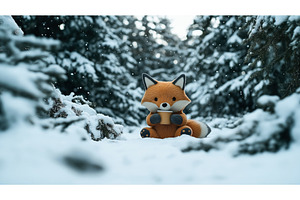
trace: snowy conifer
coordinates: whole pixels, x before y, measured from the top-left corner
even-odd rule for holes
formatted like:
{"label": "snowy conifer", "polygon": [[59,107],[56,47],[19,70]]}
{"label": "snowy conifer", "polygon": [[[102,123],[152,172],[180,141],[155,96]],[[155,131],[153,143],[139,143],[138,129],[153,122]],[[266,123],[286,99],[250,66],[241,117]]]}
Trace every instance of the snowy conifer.
{"label": "snowy conifer", "polygon": [[248,70],[256,70],[257,72],[251,76],[255,85],[250,86],[253,98],[256,100],[263,94],[276,95],[283,98],[293,93],[300,85],[300,37],[300,16],[259,16],[255,17],[247,18],[250,25],[249,36],[248,41],[250,45],[245,61],[248,63]]}
{"label": "snowy conifer", "polygon": [[[57,17],[39,16],[31,16],[30,19],[21,17],[20,21],[24,23],[24,30],[25,34],[31,34],[44,35],[50,37],[54,37],[62,41],[62,47],[60,52],[53,56],[52,62],[61,65],[67,72],[68,79],[65,81],[60,81],[55,85],[65,94],[69,94],[74,91],[76,95],[81,95],[92,102],[97,111],[116,118],[121,122],[129,124],[137,124],[142,117],[141,113],[136,110],[143,108],[135,103],[142,98],[142,90],[137,88],[137,80],[133,78],[132,70],[136,67],[136,60],[134,59],[130,50],[128,38],[129,31],[126,27],[126,21],[130,20],[131,16],[61,16]],[[38,30],[27,24],[37,24]]]}
{"label": "snowy conifer", "polygon": [[0,100],[0,119],[1,129],[6,129],[16,124],[25,122],[33,124],[37,119],[45,114],[45,106],[44,99],[50,96],[53,90],[51,83],[60,78],[65,78],[64,75],[65,71],[57,65],[48,65],[45,59],[50,55],[49,52],[58,48],[59,42],[52,39],[43,39],[30,36],[23,36],[22,32],[11,16],[0,16]]}
{"label": "snowy conifer", "polygon": [[[245,21],[245,17],[231,16],[200,16],[195,19],[188,32],[188,38],[185,42],[188,47],[184,69],[188,77],[189,86],[187,84],[187,92],[191,94],[191,96],[194,101],[191,107],[192,115],[196,116],[199,115],[199,110],[201,110],[201,114],[207,115],[214,114],[220,115],[227,114],[235,114],[240,113],[245,110],[245,99],[239,87],[229,90],[225,90],[223,85],[237,77],[239,77],[243,70],[243,60],[246,54],[247,49],[245,44],[242,43],[246,36],[245,31],[241,29]],[[232,82],[230,86],[234,87]],[[226,105],[222,103],[226,101]]]}
{"label": "snowy conifer", "polygon": [[136,77],[139,81],[139,85],[142,89],[142,83],[141,74],[146,73],[150,74],[158,80],[163,80],[167,81],[172,79],[174,77],[181,71],[179,65],[183,58],[181,55],[179,46],[180,44],[180,40],[177,35],[173,34],[171,31],[170,21],[166,18],[163,18],[155,16],[144,16],[139,20],[132,21],[131,27],[132,32],[129,39],[132,44],[132,48],[133,56],[137,62],[135,72]]}

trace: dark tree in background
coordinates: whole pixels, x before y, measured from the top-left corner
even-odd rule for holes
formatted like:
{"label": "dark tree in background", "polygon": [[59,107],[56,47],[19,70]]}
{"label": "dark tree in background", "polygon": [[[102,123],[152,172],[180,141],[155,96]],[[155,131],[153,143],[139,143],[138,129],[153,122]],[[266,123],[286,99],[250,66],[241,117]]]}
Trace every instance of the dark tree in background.
{"label": "dark tree in background", "polygon": [[74,92],[78,95],[82,95],[93,103],[97,111],[112,116],[125,123],[130,125],[134,124],[136,125],[143,120],[146,115],[145,108],[142,108],[139,103],[143,94],[143,88],[141,78],[142,73],[148,73],[160,80],[169,80],[181,71],[179,65],[182,58],[179,48],[180,40],[177,36],[171,33],[170,23],[168,19],[164,18],[149,16],[145,16],[140,20],[132,16],[25,16],[14,16],[15,19],[22,28],[26,34],[33,34],[37,36],[52,37],[62,41],[62,45],[60,51],[53,55],[52,62],[61,65],[67,72],[68,79],[65,81],[57,82],[56,85],[63,93],[67,94]]}
{"label": "dark tree in background", "polygon": [[158,80],[171,80],[180,73],[185,73],[187,77],[187,85],[186,90],[192,101],[187,110],[193,117],[221,116],[228,115],[239,116],[257,109],[257,99],[264,94],[275,95],[283,98],[293,93],[300,86],[299,81],[299,16],[196,16],[188,31],[186,40],[182,41],[175,35],[171,33],[170,21],[166,18],[154,16],[145,16],[139,19],[133,16],[14,16],[26,35],[33,34],[37,36],[56,38],[61,41],[61,49],[51,57],[48,61],[62,66],[67,72],[68,79],[64,81],[59,81],[54,84],[65,94],[73,92],[78,95],[82,95],[93,103],[97,111],[119,119],[130,125],[143,122],[147,111],[139,105],[143,92],[141,77],[142,72],[148,73]]}
{"label": "dark tree in background", "polygon": [[273,95],[277,95],[282,98],[294,92],[299,86],[299,31],[295,31],[299,25],[299,17],[287,16],[282,19],[277,18],[276,24],[276,17],[236,16],[198,16],[190,27],[188,34],[188,38],[185,42],[188,47],[187,55],[187,59],[183,66],[184,70],[188,76],[190,83],[187,87],[188,92],[195,101],[191,106],[192,115],[198,116],[202,113],[207,116],[213,115],[222,116],[225,114],[230,115],[240,115],[253,110],[257,108],[257,99],[264,94]]}
{"label": "dark tree in background", "polygon": [[[213,114],[218,115],[230,114],[235,115],[244,111],[247,111],[247,105],[251,108],[251,103],[239,89],[224,92],[221,88],[221,86],[239,76],[243,73],[243,60],[247,52],[247,48],[243,41],[247,36],[245,30],[240,29],[245,22],[245,17],[233,16],[199,16],[194,21],[189,30],[187,39],[185,42],[188,47],[186,64],[183,65],[184,70],[188,75],[188,79],[191,83],[187,88],[192,97],[195,101],[191,109],[194,116],[197,116],[199,111],[209,115]],[[225,106],[224,106],[223,102],[227,102]]]}
{"label": "dark tree in background", "polygon": [[299,34],[300,21],[299,16],[259,16],[257,17],[252,17],[248,19],[248,23],[253,27],[250,31],[248,40],[250,43],[247,56],[245,60],[249,65],[249,69],[259,69],[258,73],[255,74],[255,77],[261,86],[259,92],[256,96],[260,96],[264,94],[276,95],[283,98],[295,92],[300,85],[300,32]]}
{"label": "dark tree in background", "polygon": [[141,106],[135,103],[140,100],[143,91],[138,89],[137,80],[133,78],[131,71],[135,68],[136,61],[132,56],[127,34],[132,30],[126,28],[126,21],[131,21],[133,17],[129,16],[33,16],[27,17],[19,16],[15,16],[16,21],[22,28],[26,34],[33,34],[37,36],[53,37],[59,39],[62,43],[60,51],[53,55],[52,62],[60,65],[67,71],[68,81],[57,82],[56,85],[63,93],[67,94],[74,92],[78,95],[82,95],[93,103],[97,111],[114,117],[123,123],[123,118],[127,124],[138,124],[138,120],[142,118],[142,112],[139,112]]}
{"label": "dark tree in background", "polygon": [[171,32],[170,21],[166,18],[159,17],[153,16],[145,16],[140,20],[136,20],[132,23],[136,23],[131,26],[132,32],[129,36],[129,39],[132,45],[131,51],[133,52],[133,56],[137,62],[136,67],[135,73],[135,77],[139,80],[139,86],[142,87],[142,81],[140,77],[142,73],[147,73],[159,80],[170,80],[177,74],[181,71],[179,64],[182,62],[182,58],[179,46],[180,44],[180,40],[177,35],[176,35]]}

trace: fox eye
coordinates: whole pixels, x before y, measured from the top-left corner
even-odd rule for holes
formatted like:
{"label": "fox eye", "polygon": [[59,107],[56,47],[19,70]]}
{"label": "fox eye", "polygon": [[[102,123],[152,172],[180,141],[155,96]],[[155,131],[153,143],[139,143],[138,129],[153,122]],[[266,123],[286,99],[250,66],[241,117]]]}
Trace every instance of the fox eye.
{"label": "fox eye", "polygon": [[176,97],[173,97],[172,100],[175,101],[176,101]]}
{"label": "fox eye", "polygon": [[158,98],[156,97],[153,99],[156,101],[158,101]]}

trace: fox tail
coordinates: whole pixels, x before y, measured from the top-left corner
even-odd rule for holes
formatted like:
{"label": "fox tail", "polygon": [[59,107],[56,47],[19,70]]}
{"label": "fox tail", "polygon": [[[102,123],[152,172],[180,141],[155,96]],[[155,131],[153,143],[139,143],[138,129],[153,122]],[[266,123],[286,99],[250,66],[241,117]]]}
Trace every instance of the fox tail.
{"label": "fox tail", "polygon": [[187,122],[187,126],[191,127],[191,128],[193,132],[192,136],[196,137],[197,138],[203,138],[208,136],[211,131],[211,129],[206,123],[194,120],[188,120]]}

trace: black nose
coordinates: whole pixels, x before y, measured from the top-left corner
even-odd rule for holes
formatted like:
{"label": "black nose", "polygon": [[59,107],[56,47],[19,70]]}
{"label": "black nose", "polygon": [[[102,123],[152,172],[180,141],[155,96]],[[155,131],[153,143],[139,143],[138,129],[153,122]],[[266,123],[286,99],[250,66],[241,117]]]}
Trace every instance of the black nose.
{"label": "black nose", "polygon": [[167,107],[167,103],[163,103],[162,105],[163,107]]}

